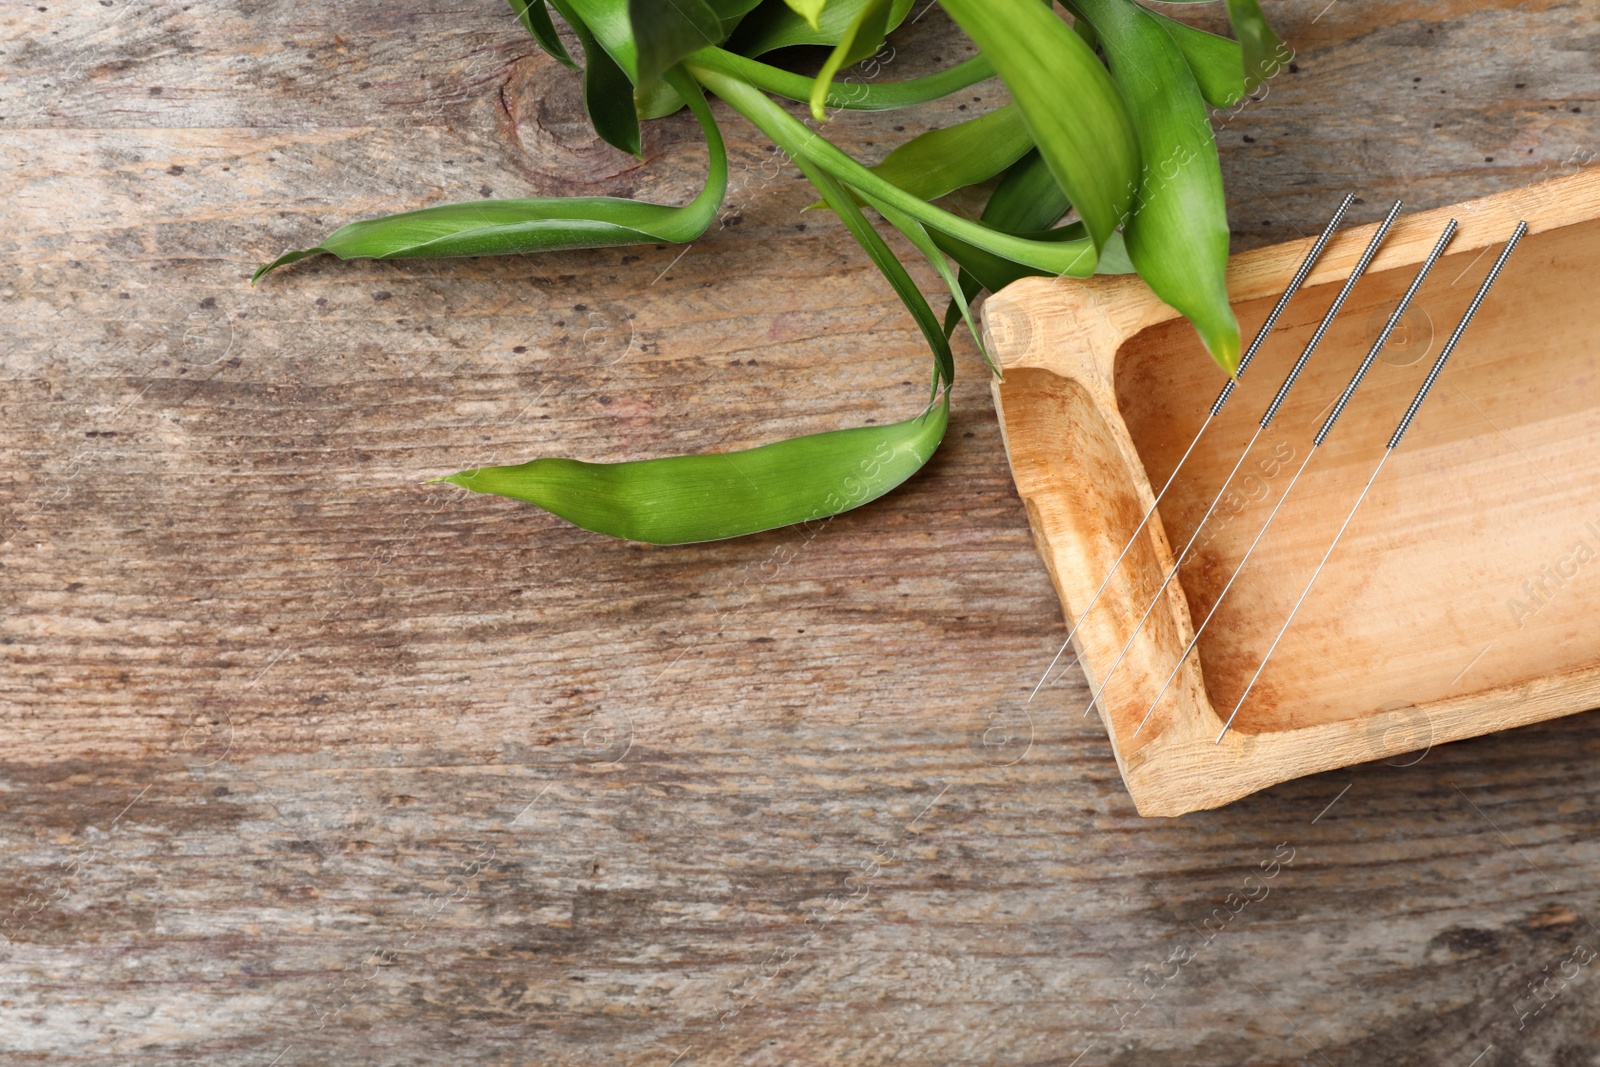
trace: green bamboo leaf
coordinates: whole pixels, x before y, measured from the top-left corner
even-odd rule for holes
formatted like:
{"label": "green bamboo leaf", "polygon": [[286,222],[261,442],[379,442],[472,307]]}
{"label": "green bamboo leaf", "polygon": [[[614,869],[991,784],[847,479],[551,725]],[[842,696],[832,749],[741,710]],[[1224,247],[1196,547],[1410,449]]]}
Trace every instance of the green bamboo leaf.
{"label": "green bamboo leaf", "polygon": [[1036,0],[940,0],[948,13],[990,58],[1024,116],[1034,142],[1083,219],[1096,250],[1102,248],[1130,209],[1139,171],[1139,145],[1121,96],[1090,47],[1048,8]]}
{"label": "green bamboo leaf", "polygon": [[992,112],[950,127],[929,130],[894,148],[882,162],[868,169],[922,200],[934,200],[956,190],[988,180],[1017,161],[1033,147],[1027,128],[1015,106],[1009,103]]}
{"label": "green bamboo leaf", "polygon": [[864,215],[847,189],[830,175],[801,156],[795,162],[822,194],[825,203],[837,213],[848,230],[889,282],[918,325],[934,354],[936,368],[933,385],[935,391],[941,379],[947,386],[954,381],[954,359],[947,337],[926,299],[894,253]]}
{"label": "green bamboo leaf", "polygon": [[819,19],[827,0],[785,0],[788,7],[803,18],[813,30],[821,30]]}
{"label": "green bamboo leaf", "polygon": [[[826,102],[828,108],[867,111],[894,110],[928,102],[995,77],[994,70],[987,58],[980,54],[931,75],[898,81],[868,82],[857,81],[829,86]],[[770,92],[798,101],[808,101],[814,79],[718,49],[724,67],[751,84]],[[661,80],[635,91],[636,110],[641,121],[670,115],[683,106],[681,97]]]}
{"label": "green bamboo leaf", "polygon": [[930,130],[896,147],[871,171],[923,200],[933,200],[961,188],[988,180],[1020,159],[1034,147],[1026,124],[1016,104],[1007,104],[987,114],[949,127]]}
{"label": "green bamboo leaf", "polygon": [[[583,21],[600,45],[636,88],[647,89],[656,78],[652,73],[661,64],[663,57],[676,53],[675,62],[697,48],[720,43],[757,5],[757,0],[561,0],[557,5],[570,22],[575,16]],[[635,33],[633,8],[637,6],[645,40],[642,45]]]}
{"label": "green bamboo leaf", "polygon": [[745,16],[760,4],[763,0],[707,0],[708,4],[717,15],[725,30],[724,35],[740,22]]}
{"label": "green bamboo leaf", "polygon": [[674,114],[684,106],[684,98],[664,80],[658,79],[645,87],[633,91],[635,110],[641,122],[663,117]]}
{"label": "green bamboo leaf", "polygon": [[1218,155],[1200,90],[1181,52],[1160,22],[1131,0],[1074,0],[1073,6],[1085,13],[1105,44],[1113,78],[1129,104],[1145,165],[1138,189],[1137,207],[1123,230],[1130,259],[1157,296],[1191,320],[1214,360],[1231,375],[1239,360],[1239,329],[1228,298],[1225,276],[1230,240]]}
{"label": "green bamboo leaf", "polygon": [[577,70],[578,66],[567,51],[557,34],[544,0],[508,0],[511,8],[542,50],[572,70]]}
{"label": "green bamboo leaf", "polygon": [[[1048,229],[1066,213],[1070,204],[1037,149],[1033,148],[1007,170],[988,200],[980,217],[981,222],[999,231],[1018,235]],[[970,302],[982,289],[989,288],[968,270],[961,257],[951,253],[962,266],[957,279],[963,295]],[[944,329],[948,337],[960,318],[960,310],[953,301],[946,311]],[[1016,278],[1007,276],[1001,284],[1007,284]],[[950,247],[941,242],[941,248],[950,253]],[[1087,20],[1078,20],[1086,27]]]}
{"label": "green bamboo leaf", "polygon": [[477,492],[501,495],[535,504],[583,528],[616,537],[656,544],[682,544],[734,537],[834,515],[877,499],[904,482],[927,462],[941,441],[948,422],[948,393],[940,404],[918,417],[890,425],[853,428],[799,437],[740,451],[615,463],[594,463],[562,458],[545,458],[518,465],[463,471],[440,480]]}
{"label": "green bamboo leaf", "polygon": [[[959,309],[962,318],[967,322],[974,342],[981,356],[996,376],[1001,376],[1000,370],[989,357],[957,278],[929,231],[918,221],[880,201],[872,203],[875,209],[913,243],[935,269],[945,283],[953,301]],[[935,334],[942,338],[948,336],[934,322]]]}
{"label": "green bamboo leaf", "polygon": [[1231,26],[1241,45],[1246,92],[1254,92],[1259,85],[1269,79],[1287,64],[1293,53],[1271,28],[1261,10],[1258,0],[1227,0],[1226,5]]}
{"label": "green bamboo leaf", "polygon": [[[1224,108],[1232,107],[1246,95],[1245,55],[1240,42],[1201,30],[1147,8],[1163,25],[1183,53],[1207,102],[1215,107]],[[1293,54],[1275,35],[1262,17],[1258,26],[1253,19],[1260,15],[1259,9],[1253,13],[1245,12],[1241,15],[1261,50],[1255,62],[1270,76]],[[1216,0],[1166,0],[1173,3],[1202,3]],[[1087,20],[1078,19],[1076,25],[1088,27]]]}
{"label": "green bamboo leaf", "polygon": [[[1042,275],[1043,273],[944,234],[935,233],[934,238],[936,245],[960,265],[963,275],[973,281],[971,296],[963,287],[963,295],[970,299],[979,289],[995,292],[1021,277]],[[1081,224],[1073,224],[1058,231],[1067,239],[1084,234]],[[958,309],[950,314],[960,314]]]}
{"label": "green bamboo leaf", "polygon": [[630,27],[636,50],[635,86],[650,86],[669,68],[694,51],[718,44],[724,36],[721,18],[704,0],[628,0]]}
{"label": "green bamboo leaf", "polygon": [[632,85],[629,74],[598,41],[590,26],[574,7],[581,0],[551,0],[578,37],[585,54],[583,101],[593,127],[601,138],[613,146],[636,156],[641,154],[639,119],[632,101]]}
{"label": "green bamboo leaf", "polygon": [[1239,42],[1200,30],[1147,9],[1167,31],[1182,53],[1194,76],[1206,101],[1217,108],[1231,107],[1246,95],[1242,53]]}
{"label": "green bamboo leaf", "polygon": [[1034,148],[1009,169],[990,197],[980,217],[984,223],[1002,232],[1018,234],[1046,229],[1059,220],[1070,208],[1070,201],[1060,187],[1038,150]]}
{"label": "green bamboo leaf", "polygon": [[1099,39],[1092,27],[1086,19],[1075,17],[1071,27],[1092,51],[1099,48]]}
{"label": "green bamboo leaf", "polygon": [[[629,11],[629,0],[549,0],[577,31],[580,22],[632,84],[638,85],[638,52]],[[585,51],[589,52],[588,43],[584,42]]]}
{"label": "green bamboo leaf", "polygon": [[[993,67],[986,56],[980,54],[932,75],[900,81],[861,83],[830,86],[826,102],[828,107],[867,111],[900,109],[930,101],[996,76]],[[808,101],[814,79],[717,48],[713,53],[720,68],[763,90],[798,101]]]}
{"label": "green bamboo leaf", "polygon": [[[1053,272],[1045,271],[992,253],[946,234],[933,230],[932,237],[937,246],[957,262],[976,285],[971,288],[963,287],[962,292],[965,298],[970,300],[978,288],[996,292],[1020,278],[1035,276],[1053,276]],[[1135,269],[1129,260],[1121,231],[1111,234],[1092,273],[1096,275],[1134,273]],[[1076,222],[1062,227],[1024,233],[1017,235],[1034,242],[1075,244],[1087,240],[1082,223]],[[945,325],[947,330],[951,320],[947,317]]]}
{"label": "green bamboo leaf", "polygon": [[1093,274],[1097,257],[1095,244],[1086,236],[1079,240],[1064,242],[1030,240],[1005,234],[927,203],[879,177],[800,122],[755,87],[727,74],[716,49],[697,53],[687,64],[694,76],[780,146],[793,159],[807,158],[861,195],[883,201],[929,227],[1045,273],[1083,277]]}
{"label": "green bamboo leaf", "polygon": [[749,13],[760,4],[763,0],[707,0],[712,9],[716,12],[721,23],[721,33],[718,41],[724,40],[735,31]]}
{"label": "green bamboo leaf", "polygon": [[277,267],[325,252],[343,259],[497,255],[661,242],[681,243],[694,240],[712,223],[727,188],[727,158],[722,138],[701,91],[679,68],[667,76],[687,100],[706,136],[709,160],[707,183],[691,203],[677,207],[606,197],[487,200],[444,205],[353,223],[336,230],[315,247],[288,252],[256,271],[251,284]]}
{"label": "green bamboo leaf", "polygon": [[[740,26],[739,31],[729,41],[730,50],[744,56],[753,57],[775,49],[799,45],[835,46],[842,40],[863,8],[877,0],[828,0],[815,26],[788,6],[770,3],[758,7]],[[892,0],[885,31],[891,31],[900,25],[909,13],[915,0]]]}
{"label": "green bamboo leaf", "polygon": [[838,71],[876,53],[883,43],[890,11],[890,0],[866,0],[840,40],[835,46],[816,77],[808,97],[813,117],[819,121],[826,119],[824,107],[831,84]]}

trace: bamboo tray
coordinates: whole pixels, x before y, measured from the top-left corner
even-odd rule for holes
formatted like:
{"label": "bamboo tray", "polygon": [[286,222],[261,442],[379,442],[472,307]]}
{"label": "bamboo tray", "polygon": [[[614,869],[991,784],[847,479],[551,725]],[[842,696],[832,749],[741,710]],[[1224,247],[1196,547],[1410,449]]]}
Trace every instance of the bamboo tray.
{"label": "bamboo tray", "polygon": [[[1368,760],[1414,763],[1431,746],[1600,706],[1600,330],[1592,288],[1600,270],[1600,173],[1584,173],[1399,219],[1270,429],[1255,445],[1177,576],[1097,701],[1125,782],[1141,815],[1165,817],[1222,805],[1278,781]],[[1070,623],[1075,622],[1195,435],[1224,380],[1188,324],[1131,275],[1077,280],[1026,278],[990,298],[982,314],[987,342],[1005,377],[993,389],[1008,455],[1033,533]],[[1098,687],[1186,541],[1257,426],[1260,415],[1376,228],[1363,225],[1337,234],[1073,639],[1091,687]],[[1309,448],[1312,434],[1451,216],[1461,228],[1335,430],[1308,467],[1179,675],[1136,737],[1134,730]],[[1519,218],[1530,227],[1407,436],[1381,473],[1221,745],[1213,741],[1374,467],[1407,402]],[[1308,238],[1234,256],[1227,280],[1247,343],[1313,242]],[[1046,706],[1070,716],[1084,709],[1045,688]]]}

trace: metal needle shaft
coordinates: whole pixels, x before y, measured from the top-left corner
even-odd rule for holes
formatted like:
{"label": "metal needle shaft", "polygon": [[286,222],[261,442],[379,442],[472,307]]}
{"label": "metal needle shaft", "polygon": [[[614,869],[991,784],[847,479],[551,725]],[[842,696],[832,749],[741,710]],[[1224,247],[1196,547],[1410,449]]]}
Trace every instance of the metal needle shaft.
{"label": "metal needle shaft", "polygon": [[1392,450],[1386,449],[1357,499],[1347,515],[1313,574],[1272,643],[1267,653],[1213,743],[1220,743],[1255,685],[1265,667],[1326,563],[1367,494]]}
{"label": "metal needle shaft", "polygon": [[1132,533],[1098,588],[1076,620],[1065,639],[1028,698],[1030,703],[1043,685],[1071,642],[1074,635],[1095,605],[1126,556],[1207,429],[1231,397],[1237,386],[1238,379],[1246,370],[1331,239],[1355,197],[1353,193],[1347,193],[1246,349],[1234,374],[1224,386],[1192,441]]}
{"label": "metal needle shaft", "polygon": [[[1401,420],[1361,493],[1355,501],[1258,667],[1216,738],[1215,744],[1222,741],[1328,561],[1389,456],[1400,442],[1491,287],[1499,275],[1514,248],[1527,231],[1526,221],[1519,223],[1441,351]],[[1442,242],[1453,232],[1454,219],[1451,226]],[[1398,311],[1391,319],[1391,325],[1398,320]]]}
{"label": "metal needle shaft", "polygon": [[1218,489],[1211,503],[1164,577],[1113,663],[1094,690],[1082,713],[1086,717],[1133,645],[1144,624],[1149,618],[1226,492],[1228,486],[1261,435],[1268,427],[1359,279],[1364,273],[1402,208],[1402,202],[1397,200],[1388,211],[1302,352],[1293,365],[1262,417],[1259,427]]}
{"label": "metal needle shaft", "polygon": [[1134,732],[1135,737],[1148,720],[1207,626],[1215,616],[1240,573],[1293,489],[1299,477],[1348,405],[1389,336],[1408,308],[1410,303],[1456,231],[1457,223],[1451,219],[1350,380],[1341,393],[1317,434],[1305,459],[1242,558],[1188,644]]}
{"label": "metal needle shaft", "polygon": [[1242,557],[1240,563],[1223,587],[1214,603],[1177,660],[1168,676],[1133,733],[1136,738],[1195,647],[1208,624],[1215,616],[1251,555],[1264,536],[1272,522],[1287,500],[1299,478],[1316,453],[1317,447],[1313,444],[1282,495]]}

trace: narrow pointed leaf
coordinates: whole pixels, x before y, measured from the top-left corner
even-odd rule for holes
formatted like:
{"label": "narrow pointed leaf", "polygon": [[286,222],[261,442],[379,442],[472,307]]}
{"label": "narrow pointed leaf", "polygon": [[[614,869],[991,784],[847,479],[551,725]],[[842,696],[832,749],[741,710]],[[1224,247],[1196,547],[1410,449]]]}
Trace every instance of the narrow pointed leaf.
{"label": "narrow pointed leaf", "polygon": [[[899,109],[941,98],[951,93],[994,77],[995,72],[987,57],[980,54],[935,74],[899,81],[855,83],[830,86],[826,101],[827,107],[866,111]],[[763,90],[798,101],[808,101],[814,79],[719,49],[714,53],[720,68]]]}
{"label": "narrow pointed leaf", "polygon": [[[876,0],[828,0],[814,27],[804,16],[789,8],[769,4],[757,9],[745,20],[729,43],[730,50],[745,56],[753,57],[775,49],[799,45],[835,46],[842,40],[863,8]],[[885,32],[898,28],[910,11],[915,0],[892,0]]]}
{"label": "narrow pointed leaf", "polygon": [[819,18],[824,8],[826,0],[785,0],[788,7],[803,18],[809,27],[815,30],[820,30]]}
{"label": "narrow pointed leaf", "polygon": [[1246,92],[1254,92],[1259,85],[1272,77],[1292,57],[1292,52],[1271,28],[1261,10],[1258,0],[1227,0],[1226,5],[1231,26],[1241,45]]}
{"label": "narrow pointed leaf", "polygon": [[[1035,147],[1007,170],[988,200],[980,217],[981,222],[1001,232],[1020,234],[1048,229],[1066,213],[1070,204]],[[990,288],[968,269],[963,258],[955,254],[944,240],[936,237],[941,247],[961,264],[958,280],[963,295],[969,302],[983,289]],[[944,326],[947,336],[951,334],[960,316],[960,308],[953,302],[947,309]],[[996,268],[995,277],[1009,268]],[[1015,277],[1007,277],[1001,284],[1008,284]]]}
{"label": "narrow pointed leaf", "polygon": [[930,130],[896,147],[882,162],[870,170],[920,199],[933,200],[958,189],[985,181],[1007,168],[1034,147],[1026,124],[1016,104],[1007,104],[994,111],[950,127]]}
{"label": "narrow pointed leaf", "polygon": [[828,57],[815,79],[808,98],[813,117],[820,121],[826,118],[825,105],[829,89],[838,71],[874,54],[882,46],[890,12],[890,0],[866,0]]}
{"label": "narrow pointed leaf", "polygon": [[793,438],[742,451],[614,463],[594,463],[562,458],[545,458],[518,465],[463,471],[440,480],[477,492],[502,495],[535,504],[583,528],[616,537],[657,544],[682,544],[734,537],[834,515],[883,496],[919,470],[938,447],[948,422],[948,393],[942,402],[918,417],[890,425],[853,428]]}
{"label": "narrow pointed leaf", "polygon": [[747,15],[760,4],[763,0],[707,0],[708,6],[715,12],[722,24],[725,36]]}
{"label": "narrow pointed leaf", "polygon": [[1086,19],[1080,18],[1075,18],[1072,24],[1072,28],[1091,49],[1098,49],[1099,45],[1098,37]]}
{"label": "narrow pointed leaf", "polygon": [[635,110],[641,122],[663,117],[675,113],[684,106],[684,98],[664,80],[658,79],[645,87],[634,89]]}
{"label": "narrow pointed leaf", "polygon": [[551,0],[578,37],[585,54],[583,85],[583,101],[595,132],[609,144],[638,157],[641,152],[639,120],[632,98],[632,83],[627,72],[599,42],[591,27],[573,6],[574,0]]}
{"label": "narrow pointed leaf", "polygon": [[[1021,278],[1036,276],[1053,276],[1053,272],[1043,270],[1005,258],[935,230],[932,234],[935,243],[961,266],[980,288],[995,292]],[[1099,275],[1135,272],[1124,246],[1123,234],[1119,231],[1113,234],[1102,251],[1093,273]],[[1086,240],[1081,221],[1066,226],[1018,235],[1031,241],[1045,243],[1077,243]],[[970,292],[963,287],[963,294]]]}
{"label": "narrow pointed leaf", "polygon": [[[637,85],[638,51],[634,37],[629,11],[629,0],[549,0],[576,30],[580,22],[632,84]],[[589,49],[588,43],[583,41],[586,53]]]}
{"label": "narrow pointed leaf", "polygon": [[1035,0],[941,0],[943,7],[989,57],[1025,118],[1034,142],[1083,219],[1096,251],[1103,246],[1130,209],[1139,172],[1139,144],[1120,94],[1091,48],[1049,8]]}
{"label": "narrow pointed leaf", "polygon": [[918,325],[934,354],[936,369],[934,389],[941,380],[948,386],[954,379],[954,359],[947,336],[923,294],[893,252],[864,215],[849,192],[835,179],[802,157],[795,159],[802,171],[822,193],[824,200],[838,215],[848,230],[889,282]]}
{"label": "narrow pointed leaf", "polygon": [[544,0],[509,0],[511,8],[542,50],[571,69],[577,70],[578,66],[567,51],[556,31]]}
{"label": "narrow pointed leaf", "polygon": [[[1045,274],[945,234],[935,233],[933,239],[939,248],[959,263],[963,275],[972,281],[971,293],[963,287],[963,294],[969,299],[980,289],[995,292],[1021,277]],[[1083,229],[1080,223],[1057,230],[1064,237],[1082,236]]]}
{"label": "narrow pointed leaf", "polygon": [[636,50],[635,85],[646,86],[652,84],[669,68],[694,51],[718,44],[724,37],[721,20],[715,11],[702,0],[629,0],[628,7],[631,28]]}
{"label": "narrow pointed leaf", "polygon": [[701,82],[760,129],[794,159],[807,158],[858,193],[886,202],[927,226],[1014,261],[1050,274],[1086,277],[1094,273],[1097,256],[1095,245],[1087,236],[1070,242],[1036,241],[1011,236],[943,210],[909,194],[875,174],[805,126],[758,89],[740,79],[728,76],[714,49],[694,55],[687,65]]}
{"label": "narrow pointed leaf", "polygon": [[1246,94],[1241,46],[1239,42],[1194,28],[1154,11],[1148,11],[1167,31],[1184,56],[1207,103],[1220,108],[1232,107]]}
{"label": "narrow pointed leaf", "polygon": [[980,217],[983,222],[1002,232],[1018,234],[1046,229],[1062,218],[1072,205],[1035,147],[1013,165],[995,188]]}
{"label": "narrow pointed leaf", "polygon": [[[697,49],[718,43],[756,7],[754,0],[558,0],[551,0],[569,21],[580,17],[604,50],[636,88],[647,89],[655,81],[656,73]],[[635,30],[635,15],[642,19],[638,34]]]}
{"label": "narrow pointed leaf", "polygon": [[[972,338],[981,356],[997,377],[1002,373],[989,357],[957,278],[943,254],[927,229],[918,221],[881,202],[874,202],[873,206],[919,250],[944,281],[953,301],[957,306],[963,319],[968,323]],[[937,335],[942,338],[948,336],[936,327]]]}
{"label": "narrow pointed leaf", "polygon": [[343,259],[497,255],[660,242],[680,243],[694,240],[711,224],[726,192],[727,160],[722,138],[702,93],[679,69],[668,74],[695,113],[707,138],[709,162],[707,183],[697,198],[680,208],[610,197],[487,200],[444,205],[349,224],[335,231],[315,247],[289,252],[256,271],[252,283],[276,267],[325,252]]}
{"label": "narrow pointed leaf", "polygon": [[1183,55],[1159,21],[1131,0],[1073,0],[1073,7],[1085,13],[1105,43],[1113,77],[1129,102],[1145,166],[1139,185],[1137,207],[1123,230],[1130,259],[1157,296],[1191,320],[1214,360],[1231,375],[1239,359],[1239,329],[1229,301],[1226,284],[1229,233],[1220,166],[1203,99]]}

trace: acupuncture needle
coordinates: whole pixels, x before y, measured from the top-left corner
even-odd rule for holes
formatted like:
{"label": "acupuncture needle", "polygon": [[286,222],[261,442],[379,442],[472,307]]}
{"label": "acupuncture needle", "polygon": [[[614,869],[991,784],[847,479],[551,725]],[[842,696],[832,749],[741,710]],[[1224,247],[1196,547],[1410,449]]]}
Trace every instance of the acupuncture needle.
{"label": "acupuncture needle", "polygon": [[1181,655],[1132,736],[1137,736],[1147,722],[1211,620],[1215,616],[1239,575],[1291,493],[1298,480],[1348,404],[1395,327],[1403,316],[1414,296],[1456,232],[1457,224],[1452,218],[1448,224],[1349,382],[1341,393],[1319,431],[1314,437],[1312,446],[1281,496]]}
{"label": "acupuncture needle", "polygon": [[1359,279],[1364,273],[1402,208],[1402,202],[1397,199],[1391,207],[1302,352],[1296,360],[1262,418],[1257,430],[1241,452],[1238,459],[1219,487],[1214,498],[1166,574],[1112,665],[1093,692],[1081,715],[1087,716],[1125,657],[1171,581],[1225,494],[1228,486],[1261,435],[1266,430]]}
{"label": "acupuncture needle", "polygon": [[1321,573],[1355,514],[1362,504],[1388,458],[1400,442],[1488,292],[1516,245],[1527,232],[1526,221],[1521,221],[1517,226],[1483,281],[1460,321],[1453,331],[1405,413],[1372,474],[1330,543],[1325,553],[1229,716],[1214,742],[1220,744]]}
{"label": "acupuncture needle", "polygon": [[1029,703],[1042,686],[1071,642],[1074,635],[1095,605],[1159,504],[1203,435],[1236,389],[1238,378],[1242,376],[1280,317],[1292,297],[1298,290],[1328,244],[1355,198],[1354,193],[1347,193],[1257,332],[1252,342],[1241,358],[1234,374],[1224,386],[1192,441],[1145,513],[1098,588],[1070,630],[1062,645],[1028,698]]}
{"label": "acupuncture needle", "polygon": [[1304,459],[1199,626],[1132,735],[1138,735],[1193,650],[1209,622],[1214,618],[1235,582],[1291,493],[1301,474],[1307,468],[1352,398],[1390,334],[1403,316],[1416,293],[1456,232],[1456,221],[1451,219],[1447,225],[1349,382],[1342,391],[1317,433]]}

